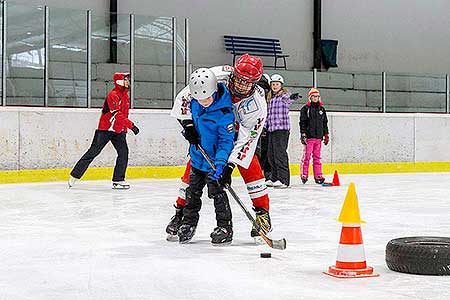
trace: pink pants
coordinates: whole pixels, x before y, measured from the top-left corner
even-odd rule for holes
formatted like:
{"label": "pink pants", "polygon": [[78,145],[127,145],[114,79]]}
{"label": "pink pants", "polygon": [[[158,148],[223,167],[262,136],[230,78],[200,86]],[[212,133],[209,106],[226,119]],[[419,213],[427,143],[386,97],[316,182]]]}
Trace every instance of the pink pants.
{"label": "pink pants", "polygon": [[307,144],[304,148],[303,155],[301,163],[301,173],[303,177],[308,177],[308,173],[311,156],[312,154],[313,160],[313,170],[315,178],[322,177],[322,173],[321,152],[322,140],[320,139],[311,138],[307,140]]}

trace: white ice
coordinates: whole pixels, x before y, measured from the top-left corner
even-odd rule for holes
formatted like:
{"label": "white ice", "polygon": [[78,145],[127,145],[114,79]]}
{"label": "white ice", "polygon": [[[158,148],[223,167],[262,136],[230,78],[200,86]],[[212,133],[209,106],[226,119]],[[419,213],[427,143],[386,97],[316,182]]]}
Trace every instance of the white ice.
{"label": "white ice", "polygon": [[[0,185],[0,299],[4,300],[141,299],[414,299],[450,299],[450,277],[409,275],[390,271],[385,264],[385,245],[392,238],[424,235],[449,236],[450,222],[450,173],[412,174],[354,175],[340,176],[342,187],[321,187],[309,182],[303,187],[294,176],[292,187],[286,190],[270,190],[273,229],[272,238],[287,238],[287,250],[281,251],[254,245],[249,235],[250,227],[249,222],[231,198],[235,236],[233,244],[227,247],[212,247],[209,236],[215,224],[212,202],[205,197],[197,233],[191,244],[181,245],[165,241],[165,227],[174,212],[172,205],[177,195],[178,180],[130,180],[131,190],[112,190],[108,181],[80,181],[70,191],[65,183],[47,183]],[[362,218],[368,223],[362,227],[367,262],[381,277],[358,279],[337,279],[321,273],[335,262],[341,227],[335,220],[339,213],[350,181],[355,181]],[[233,184],[247,206],[251,206],[241,179],[236,179]],[[272,258],[264,259],[259,257],[260,252],[272,252]]]}

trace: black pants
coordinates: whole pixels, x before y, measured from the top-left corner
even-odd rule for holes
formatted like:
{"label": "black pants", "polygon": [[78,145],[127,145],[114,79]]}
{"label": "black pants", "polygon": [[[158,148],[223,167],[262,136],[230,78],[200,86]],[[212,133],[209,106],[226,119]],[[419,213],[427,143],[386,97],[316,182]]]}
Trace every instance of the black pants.
{"label": "black pants", "polygon": [[129,152],[126,140],[126,133],[123,132],[119,134],[111,131],[104,131],[96,130],[95,133],[94,138],[90,147],[77,163],[74,168],[71,172],[71,176],[80,179],[84,174],[91,163],[100,153],[104,148],[110,140],[118,154],[115,166],[112,181],[121,181],[125,180],[125,175],[128,162],[128,154]]}
{"label": "black pants", "polygon": [[208,188],[208,197],[214,200],[214,204],[216,216],[217,226],[232,228],[232,215],[227,195],[222,186],[220,186],[216,181],[211,181],[208,177],[208,173],[197,169],[192,166],[189,176],[189,186],[186,190],[186,205],[184,206],[183,213],[184,217],[182,223],[196,226],[198,224],[199,214],[202,204],[201,198],[204,188],[206,184]]}
{"label": "black pants", "polygon": [[272,171],[270,179],[274,182],[278,180],[282,183],[289,186],[290,182],[289,157],[288,159],[287,150],[290,132],[287,130],[277,130],[273,132],[269,132],[268,152],[269,162],[271,166],[271,171]]}
{"label": "black pants", "polygon": [[271,178],[271,168],[270,164],[268,160],[268,131],[264,127],[263,131],[260,136],[258,143],[256,154],[260,163],[260,165],[263,171],[264,175],[267,180]]}

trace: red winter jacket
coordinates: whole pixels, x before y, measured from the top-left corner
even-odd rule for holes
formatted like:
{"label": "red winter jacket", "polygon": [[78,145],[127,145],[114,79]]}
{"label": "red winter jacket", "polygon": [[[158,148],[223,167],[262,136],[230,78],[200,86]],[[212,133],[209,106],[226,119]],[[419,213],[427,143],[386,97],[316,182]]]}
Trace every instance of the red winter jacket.
{"label": "red winter jacket", "polygon": [[113,77],[115,88],[110,91],[105,100],[103,106],[102,110],[102,114],[99,121],[98,130],[114,131],[115,133],[127,132],[127,128],[130,129],[134,126],[133,122],[128,119],[129,110],[130,106],[130,101],[128,93],[128,89],[121,85],[125,77],[130,75],[128,73],[115,73]]}

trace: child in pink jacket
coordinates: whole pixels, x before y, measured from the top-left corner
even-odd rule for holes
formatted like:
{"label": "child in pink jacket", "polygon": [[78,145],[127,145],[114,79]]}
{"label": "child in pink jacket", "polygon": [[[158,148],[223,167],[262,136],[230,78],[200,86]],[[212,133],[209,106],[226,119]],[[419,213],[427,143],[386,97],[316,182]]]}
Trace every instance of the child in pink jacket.
{"label": "child in pink jacket", "polygon": [[301,141],[304,146],[303,155],[301,165],[301,179],[304,185],[308,179],[309,164],[312,156],[313,160],[313,169],[315,181],[318,184],[322,184],[325,180],[322,173],[321,152],[321,145],[322,139],[325,145],[327,145],[329,141],[328,121],[325,109],[318,90],[313,87],[308,94],[308,103],[302,107],[300,114],[300,123]]}

